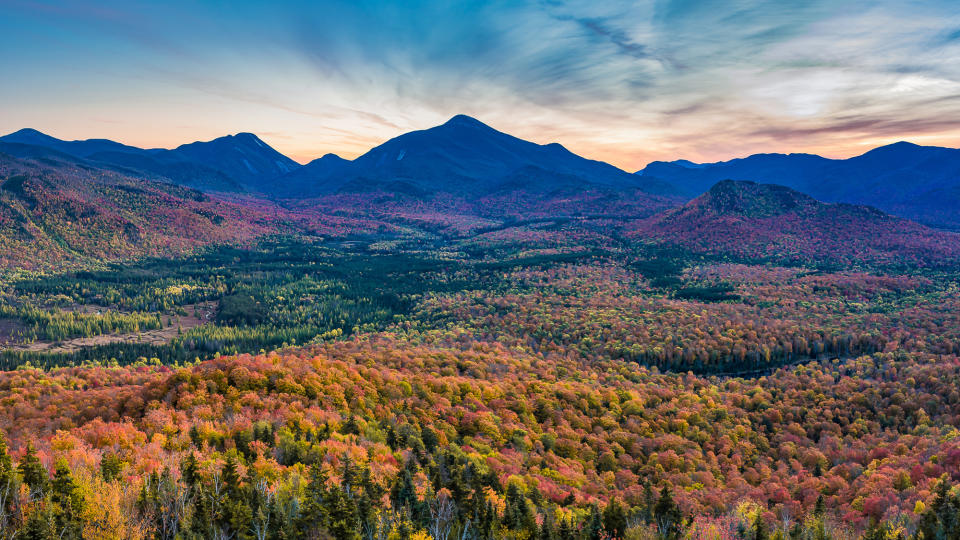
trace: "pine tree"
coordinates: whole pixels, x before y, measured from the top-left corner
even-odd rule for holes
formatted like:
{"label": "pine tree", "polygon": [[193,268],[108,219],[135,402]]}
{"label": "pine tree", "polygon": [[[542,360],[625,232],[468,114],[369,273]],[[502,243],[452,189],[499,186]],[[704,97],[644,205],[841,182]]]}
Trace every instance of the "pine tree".
{"label": "pine tree", "polygon": [[627,518],[623,507],[617,499],[613,498],[606,506],[603,513],[604,527],[609,536],[613,538],[622,538],[627,527]]}
{"label": "pine tree", "polygon": [[15,506],[17,503],[17,497],[20,487],[20,483],[15,470],[13,464],[4,435],[0,431],[0,537],[6,537],[10,535],[10,529],[15,525],[12,523]]}
{"label": "pine tree", "polygon": [[683,517],[679,508],[673,500],[669,488],[665,487],[661,490],[660,497],[655,506],[653,511],[654,517],[659,533],[661,537],[669,540],[679,538],[681,533]]}
{"label": "pine tree", "polygon": [[18,470],[24,482],[30,489],[30,495],[32,499],[42,498],[43,494],[47,491],[47,487],[49,483],[49,476],[47,471],[40,462],[35,449],[31,442],[28,446],[25,454],[18,466]]}
{"label": "pine tree", "polygon": [[562,519],[560,525],[558,533],[559,540],[574,540],[575,536],[575,532],[570,520],[566,519]]}
{"label": "pine tree", "polygon": [[199,466],[193,451],[188,451],[181,467],[182,477],[187,486],[192,488],[199,484]]}
{"label": "pine tree", "polygon": [[644,500],[644,507],[642,515],[643,518],[646,523],[652,523],[654,518],[654,510],[656,503],[656,497],[653,489],[651,485],[648,481],[644,480],[643,484]]}
{"label": "pine tree", "polygon": [[764,520],[762,515],[758,514],[755,520],[754,527],[754,540],[768,540],[769,537]]}
{"label": "pine tree", "polygon": [[326,513],[328,517],[327,529],[335,540],[359,540],[360,523],[356,503],[341,487],[334,487],[329,490],[325,501],[327,509]]}
{"label": "pine tree", "polygon": [[83,524],[81,515],[84,507],[84,500],[78,485],[75,481],[69,467],[65,461],[61,459],[56,464],[54,477],[51,487],[51,500],[55,505],[54,513],[56,526],[60,532],[59,537],[63,539],[82,539],[82,528]]}
{"label": "pine tree", "polygon": [[55,525],[55,520],[49,504],[37,504],[27,518],[17,537],[26,540],[50,540],[57,539],[59,535]]}
{"label": "pine tree", "polygon": [[329,519],[326,501],[328,495],[327,490],[328,478],[319,464],[314,464],[310,470],[310,477],[303,500],[298,521],[298,528],[302,530],[304,534],[316,536],[325,529]]}
{"label": "pine tree", "polygon": [[526,499],[517,483],[511,482],[508,486],[507,490],[503,520],[505,526],[512,530],[522,530],[525,526],[529,512]]}
{"label": "pine tree", "polygon": [[231,454],[227,457],[222,474],[224,496],[221,500],[219,515],[220,517],[219,524],[222,530],[232,531],[236,535],[243,535],[250,529],[252,520],[252,511],[246,496],[246,492],[241,483],[236,457]]}
{"label": "pine tree", "polygon": [[587,527],[585,532],[587,540],[603,540],[604,534],[603,520],[599,509],[596,504],[592,504],[590,508],[590,512],[587,523]]}
{"label": "pine tree", "polygon": [[123,464],[119,456],[114,453],[106,453],[102,456],[100,465],[101,471],[101,475],[106,482],[110,482],[114,479],[118,477],[122,469]]}

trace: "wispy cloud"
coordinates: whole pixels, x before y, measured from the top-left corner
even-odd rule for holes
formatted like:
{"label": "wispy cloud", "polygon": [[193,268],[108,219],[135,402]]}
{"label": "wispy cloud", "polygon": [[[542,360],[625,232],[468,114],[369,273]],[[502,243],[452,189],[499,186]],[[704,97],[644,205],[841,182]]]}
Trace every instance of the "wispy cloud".
{"label": "wispy cloud", "polygon": [[[587,0],[547,0],[479,2],[336,0],[265,3],[240,1],[227,4],[68,1],[55,3],[13,0],[0,6],[0,47],[20,88],[0,87],[0,127],[11,131],[26,124],[83,135],[89,121],[117,116],[108,134],[127,141],[200,138],[182,127],[203,125],[208,133],[247,130],[289,134],[275,139],[280,148],[305,160],[332,151],[351,156],[402,131],[431,126],[458,112],[473,114],[503,130],[542,142],[558,140],[576,152],[634,169],[653,159],[717,159],[759,151],[816,151],[834,155],[859,151],[862,145],[899,138],[924,137],[924,141],[960,146],[960,130],[947,120],[960,112],[960,14],[951,1],[896,2],[813,0],[644,0],[628,3]],[[76,77],[83,68],[97,76]]]}

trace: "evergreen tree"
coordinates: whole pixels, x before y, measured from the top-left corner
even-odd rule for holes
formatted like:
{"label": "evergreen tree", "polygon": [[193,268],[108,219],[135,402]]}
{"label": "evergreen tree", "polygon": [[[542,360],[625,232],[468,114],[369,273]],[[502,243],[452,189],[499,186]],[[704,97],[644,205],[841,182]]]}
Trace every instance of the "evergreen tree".
{"label": "evergreen tree", "polygon": [[585,538],[588,540],[603,540],[604,536],[604,528],[601,514],[596,504],[590,506],[590,513],[587,522],[587,527],[585,533]]}
{"label": "evergreen tree", "polygon": [[813,512],[813,516],[822,517],[825,513],[825,502],[824,498],[821,493],[816,500],[815,505]]}
{"label": "evergreen tree", "polygon": [[960,538],[960,495],[951,495],[949,477],[945,474],[939,480],[934,490],[935,496],[929,507],[922,514],[919,524],[919,532],[924,540],[929,539],[949,539]]}
{"label": "evergreen tree", "polygon": [[217,513],[218,523],[222,531],[230,531],[234,537],[242,537],[250,530],[253,516],[251,508],[239,475],[238,463],[234,455],[230,454],[227,458],[222,471],[223,492]]}
{"label": "evergreen tree", "polygon": [[30,495],[32,499],[42,498],[43,494],[47,491],[47,487],[49,483],[49,476],[47,471],[40,461],[31,442],[27,447],[26,453],[18,465],[18,470],[24,482],[30,489]]}
{"label": "evergreen tree", "polygon": [[661,537],[668,540],[679,538],[682,531],[682,525],[683,517],[681,511],[674,501],[668,487],[664,487],[661,491],[660,497],[654,507],[653,515],[657,525],[658,531]]}
{"label": "evergreen tree", "polygon": [[106,453],[102,456],[100,465],[101,471],[101,475],[106,482],[110,482],[119,476],[123,463],[117,454],[113,453]]}
{"label": "evergreen tree", "polygon": [[558,533],[559,540],[574,540],[576,535],[573,527],[571,522],[567,519],[560,520],[561,521]]}
{"label": "evergreen tree", "polygon": [[49,504],[41,503],[35,506],[33,510],[27,518],[17,537],[26,540],[54,540],[58,538],[59,534],[56,528],[55,519]]}
{"label": "evergreen tree", "polygon": [[0,537],[8,537],[13,526],[14,513],[18,500],[18,493],[21,486],[9,452],[5,436],[0,431]]}
{"label": "evergreen tree", "polygon": [[507,488],[505,506],[503,519],[503,523],[508,529],[515,530],[520,530],[524,529],[528,521],[528,514],[530,513],[526,498],[517,483],[511,482]]}
{"label": "evergreen tree", "polygon": [[298,527],[304,534],[316,536],[325,529],[329,519],[328,513],[327,498],[327,488],[328,478],[318,463],[311,467],[309,480],[303,500],[298,521]]}
{"label": "evergreen tree", "polygon": [[54,478],[50,489],[51,500],[54,505],[54,520],[61,539],[82,539],[82,513],[84,505],[83,496],[66,461],[61,459],[56,463]]}
{"label": "evergreen tree", "polygon": [[767,533],[766,525],[763,519],[762,513],[758,513],[754,525],[754,532],[753,536],[754,540],[768,540],[769,536],[768,531]]}
{"label": "evergreen tree", "polygon": [[335,540],[358,540],[360,528],[359,514],[355,501],[340,487],[335,486],[330,489],[325,500],[326,512],[328,519],[327,529]]}
{"label": "evergreen tree", "polygon": [[199,466],[193,451],[188,451],[181,467],[182,478],[184,482],[188,487],[192,488],[198,485],[200,480],[199,475]]}
{"label": "evergreen tree", "polygon": [[645,480],[643,481],[644,505],[642,516],[646,523],[652,523],[654,518],[654,510],[656,503],[656,496],[652,487],[649,481]]}
{"label": "evergreen tree", "polygon": [[624,508],[616,498],[612,498],[605,508],[603,515],[604,527],[608,535],[613,538],[622,538],[627,527],[627,517]]}

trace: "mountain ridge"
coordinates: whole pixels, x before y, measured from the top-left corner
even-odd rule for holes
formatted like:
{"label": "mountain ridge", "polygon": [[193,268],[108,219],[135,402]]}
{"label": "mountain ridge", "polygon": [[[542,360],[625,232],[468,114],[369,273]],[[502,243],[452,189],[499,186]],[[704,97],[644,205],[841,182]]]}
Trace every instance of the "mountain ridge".
{"label": "mountain ridge", "polygon": [[960,234],[936,230],[909,220],[888,214],[872,206],[843,203],[826,203],[785,186],[744,181],[724,180],[714,185],[707,192],[678,208],[671,209],[639,222],[630,230],[633,237],[651,239],[701,252],[801,263],[830,261],[843,263],[940,265],[960,258]]}
{"label": "mountain ridge", "polygon": [[300,167],[297,163],[273,149],[254,134],[245,132],[216,138],[209,141],[198,141],[184,144],[172,149],[155,148],[147,149],[127,145],[106,139],[92,139],[69,141],[58,139],[31,128],[25,128],[0,138],[0,143],[18,144],[48,148],[100,165],[112,166],[164,177],[174,183],[207,191],[261,192],[269,189],[273,180]]}
{"label": "mountain ridge", "polygon": [[657,194],[671,194],[672,188],[658,181],[638,180],[630,174],[607,163],[577,156],[559,143],[537,144],[497,130],[474,118],[464,115],[456,115],[438,126],[404,133],[377,146],[348,163],[332,163],[345,175],[339,185],[328,183],[333,174],[319,166],[289,175],[302,181],[312,175],[320,184],[314,195],[320,195],[364,183],[375,185],[388,185],[400,182],[428,192],[453,192],[477,196],[489,191],[515,172],[530,166],[562,176],[579,176],[585,184],[621,188],[635,188]]}
{"label": "mountain ridge", "polygon": [[779,153],[757,154],[721,162],[684,165],[674,162],[653,161],[635,174],[660,178],[676,186],[689,196],[698,196],[719,180],[730,179],[780,184],[810,195],[819,200],[876,206],[882,210],[935,226],[960,229],[960,149],[934,146],[923,146],[904,141],[872,149],[859,155],[844,159],[833,159],[806,153],[783,154]]}

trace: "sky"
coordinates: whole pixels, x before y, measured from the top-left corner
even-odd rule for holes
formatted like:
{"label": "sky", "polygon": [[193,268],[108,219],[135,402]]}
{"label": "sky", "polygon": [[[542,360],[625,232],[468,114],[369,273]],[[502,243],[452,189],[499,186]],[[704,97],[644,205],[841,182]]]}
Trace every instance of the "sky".
{"label": "sky", "polygon": [[246,1],[60,1],[0,0],[0,134],[29,126],[62,139],[107,138],[142,147],[170,147],[238,132],[252,132],[296,161],[305,162],[331,152],[350,159],[401,133],[440,124],[455,114],[468,114],[504,132],[540,143],[559,142],[572,151],[634,172],[653,160],[717,161],[762,152],[809,152],[845,158],[897,140],[960,147],[960,1],[714,0],[459,2],[450,0],[265,2]]}

